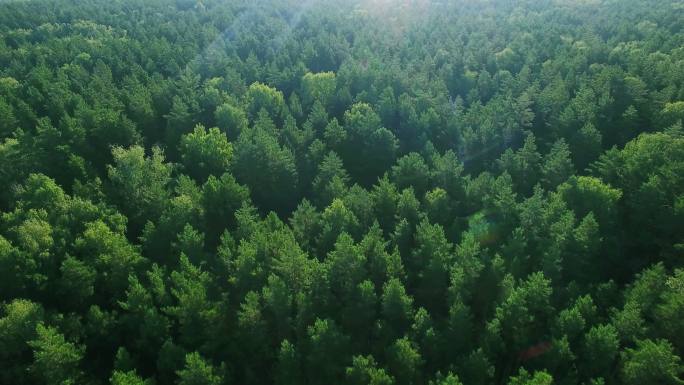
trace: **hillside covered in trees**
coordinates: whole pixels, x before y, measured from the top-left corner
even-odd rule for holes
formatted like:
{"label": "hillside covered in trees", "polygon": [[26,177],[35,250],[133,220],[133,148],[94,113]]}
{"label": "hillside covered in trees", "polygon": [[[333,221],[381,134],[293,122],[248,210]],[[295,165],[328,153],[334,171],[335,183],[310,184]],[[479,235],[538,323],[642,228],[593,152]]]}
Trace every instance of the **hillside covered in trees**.
{"label": "hillside covered in trees", "polygon": [[93,385],[576,385],[683,385],[684,373],[684,4],[673,0],[0,0],[0,384]]}

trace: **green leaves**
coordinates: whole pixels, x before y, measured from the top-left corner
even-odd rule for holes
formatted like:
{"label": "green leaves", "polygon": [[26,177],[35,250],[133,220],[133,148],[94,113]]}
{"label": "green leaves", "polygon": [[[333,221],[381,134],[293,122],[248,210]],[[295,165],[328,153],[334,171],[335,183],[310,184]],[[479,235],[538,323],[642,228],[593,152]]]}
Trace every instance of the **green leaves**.
{"label": "green leaves", "polygon": [[597,325],[589,330],[585,336],[584,347],[582,358],[585,362],[583,374],[590,376],[598,376],[605,375],[613,367],[613,362],[618,355],[619,343],[618,335],[616,329],[611,325]]}
{"label": "green leaves", "polygon": [[387,350],[387,360],[390,371],[396,379],[397,385],[411,385],[421,383],[421,367],[423,364],[423,360],[419,352],[414,345],[408,338],[404,337],[395,341]]}
{"label": "green leaves", "polygon": [[346,374],[347,384],[352,385],[394,385],[394,380],[391,376],[387,374],[385,370],[381,368],[377,368],[377,364],[375,360],[372,356],[359,356],[361,355],[353,357],[352,366],[346,368]]}
{"label": "green leaves", "polygon": [[186,354],[185,361],[185,367],[177,372],[179,378],[178,385],[219,385],[222,381],[221,377],[214,373],[214,369],[211,364],[207,363],[197,352]]}
{"label": "green leaves", "polygon": [[79,365],[84,353],[85,349],[65,340],[64,336],[60,333],[55,328],[38,324],[36,328],[36,338],[28,343],[34,349],[34,361],[31,367],[31,371],[35,376],[46,384],[51,385],[63,385],[78,384],[81,374]]}
{"label": "green leaves", "polygon": [[313,181],[312,188],[316,198],[317,203],[322,207],[324,207],[331,203],[336,198],[342,198],[348,187],[349,181],[349,177],[344,167],[341,159],[334,152],[330,152],[323,160],[318,167],[318,173]]}
{"label": "green leaves", "polygon": [[370,105],[363,103],[355,103],[344,115],[344,126],[348,134],[347,138],[343,143],[341,153],[350,174],[364,185],[371,185],[394,161],[398,144],[396,139],[392,132],[381,126],[380,118]]}
{"label": "green leaves", "polygon": [[0,320],[0,354],[4,357],[3,361],[10,363],[12,355],[17,355],[28,348],[27,343],[35,338],[37,334],[36,327],[44,319],[44,311],[41,305],[28,300],[16,299],[11,302],[3,306],[3,316]]}
{"label": "green leaves", "polygon": [[182,137],[180,143],[180,152],[182,161],[189,174],[197,180],[201,182],[205,180],[210,175],[220,176],[227,171],[231,163],[233,150],[225,135],[217,128],[211,128],[207,131],[202,125],[197,125],[192,133],[187,134]]}
{"label": "green leaves", "polygon": [[526,369],[521,368],[517,376],[511,377],[507,385],[553,385],[553,378],[550,374],[545,371],[539,371],[532,374],[525,370]]}
{"label": "green leaves", "polygon": [[294,345],[287,340],[283,340],[280,346],[280,349],[278,354],[275,378],[275,383],[278,385],[297,385],[302,383],[302,371],[301,360]]}
{"label": "green leaves", "polygon": [[249,86],[244,98],[245,108],[246,111],[250,120],[254,120],[259,112],[263,109],[267,112],[269,117],[275,121],[282,122],[283,115],[285,111],[286,106],[282,92],[279,91],[262,83],[256,82]]}
{"label": "green leaves", "polygon": [[152,382],[143,379],[138,376],[134,371],[129,371],[125,372],[116,370],[118,371],[114,371],[110,380],[111,385],[148,385]]}
{"label": "green leaves", "polygon": [[214,117],[217,125],[226,135],[231,140],[237,139],[242,132],[247,129],[248,123],[247,117],[244,111],[240,108],[228,103],[219,106],[214,113]]}
{"label": "green leaves", "polygon": [[302,81],[302,90],[303,98],[302,100],[305,105],[311,105],[315,101],[319,101],[325,106],[329,104],[336,88],[336,77],[334,72],[309,73],[304,74]]}
{"label": "green leaves", "polygon": [[637,342],[636,348],[627,348],[622,355],[622,360],[623,364],[621,372],[623,381],[628,385],[645,384],[655,384],[674,385],[682,383],[681,375],[684,371],[682,366],[680,357],[674,354],[672,347],[666,340],[642,340]]}
{"label": "green leaves", "polygon": [[216,244],[220,236],[226,229],[233,230],[237,224],[235,217],[236,211],[246,204],[250,203],[250,191],[246,186],[239,184],[231,174],[227,173],[217,178],[211,175],[202,187],[200,202],[204,211],[205,226],[208,238],[209,244]]}
{"label": "green leaves", "polygon": [[310,384],[329,384],[341,381],[345,373],[345,369],[346,363],[351,359],[348,355],[349,343],[348,337],[341,333],[334,321],[327,319],[316,319],[313,325],[307,329],[309,354],[306,366],[307,377]]}
{"label": "green leaves", "polygon": [[549,152],[543,159],[543,164],[541,168],[542,180],[545,186],[548,190],[552,190],[573,174],[574,168],[570,157],[571,155],[568,144],[562,139],[554,143]]}
{"label": "green leaves", "polygon": [[138,250],[127,241],[123,234],[113,231],[101,220],[87,224],[84,233],[75,241],[75,249],[81,259],[86,260],[96,268],[98,273],[98,288],[114,300],[123,293],[128,284],[128,275],[139,273],[146,263],[146,259],[140,255]]}
{"label": "green leaves", "polygon": [[381,302],[382,306],[382,316],[387,323],[387,327],[393,331],[393,336],[399,336],[406,332],[413,318],[413,299],[407,295],[406,291],[402,283],[396,278],[391,278],[384,284]]}
{"label": "green leaves", "polygon": [[62,277],[60,284],[62,293],[67,302],[78,305],[88,302],[94,293],[94,285],[98,274],[94,268],[75,258],[71,257],[67,257],[62,263],[60,270]]}
{"label": "green leaves", "polygon": [[238,181],[248,186],[255,203],[266,212],[272,210],[279,212],[285,212],[296,206],[298,187],[298,174],[295,164],[294,156],[290,149],[280,146],[275,136],[264,128],[253,128],[242,133],[235,144],[234,155],[233,171]]}
{"label": "green leaves", "polygon": [[171,172],[171,165],[166,163],[162,150],[157,147],[153,148],[151,156],[146,156],[143,148],[139,146],[134,146],[127,149],[120,147],[113,148],[114,165],[108,166],[108,173],[111,183],[113,200],[121,211],[129,218],[132,232],[137,234],[147,220],[156,219],[161,213],[169,197],[169,193],[167,187],[170,182]]}
{"label": "green leaves", "polygon": [[180,0],[0,1],[0,383],[150,385],[154,384],[339,385],[549,385],[684,384],[681,359],[684,354],[684,131],[683,24],[678,0],[566,1],[463,0],[459,1],[258,1]]}

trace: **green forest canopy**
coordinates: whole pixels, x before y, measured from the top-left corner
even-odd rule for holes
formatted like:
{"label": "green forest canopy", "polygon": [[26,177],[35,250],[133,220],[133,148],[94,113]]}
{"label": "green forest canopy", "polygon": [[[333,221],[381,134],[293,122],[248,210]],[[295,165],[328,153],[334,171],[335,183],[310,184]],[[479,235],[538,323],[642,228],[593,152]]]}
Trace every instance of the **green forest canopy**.
{"label": "green forest canopy", "polygon": [[310,1],[284,0],[0,0],[0,384],[217,385],[221,384],[414,385],[684,384],[684,23],[684,7],[679,0],[324,0]]}

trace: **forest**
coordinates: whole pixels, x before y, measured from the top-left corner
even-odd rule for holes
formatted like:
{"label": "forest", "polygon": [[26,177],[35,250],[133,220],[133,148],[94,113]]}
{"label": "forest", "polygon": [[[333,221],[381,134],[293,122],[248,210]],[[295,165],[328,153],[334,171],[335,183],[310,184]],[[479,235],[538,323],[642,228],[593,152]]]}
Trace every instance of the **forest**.
{"label": "forest", "polygon": [[76,385],[684,385],[684,2],[669,0],[0,0],[0,384]]}

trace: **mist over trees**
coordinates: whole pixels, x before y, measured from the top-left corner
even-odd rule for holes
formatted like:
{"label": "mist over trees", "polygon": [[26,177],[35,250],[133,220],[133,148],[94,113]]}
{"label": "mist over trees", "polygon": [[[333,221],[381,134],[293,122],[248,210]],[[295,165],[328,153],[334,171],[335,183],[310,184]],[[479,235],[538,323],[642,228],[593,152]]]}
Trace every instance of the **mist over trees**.
{"label": "mist over trees", "polygon": [[0,384],[224,385],[231,384],[461,385],[684,384],[684,8],[678,0],[450,0],[320,0],[312,1],[278,0],[28,0],[0,2]]}

